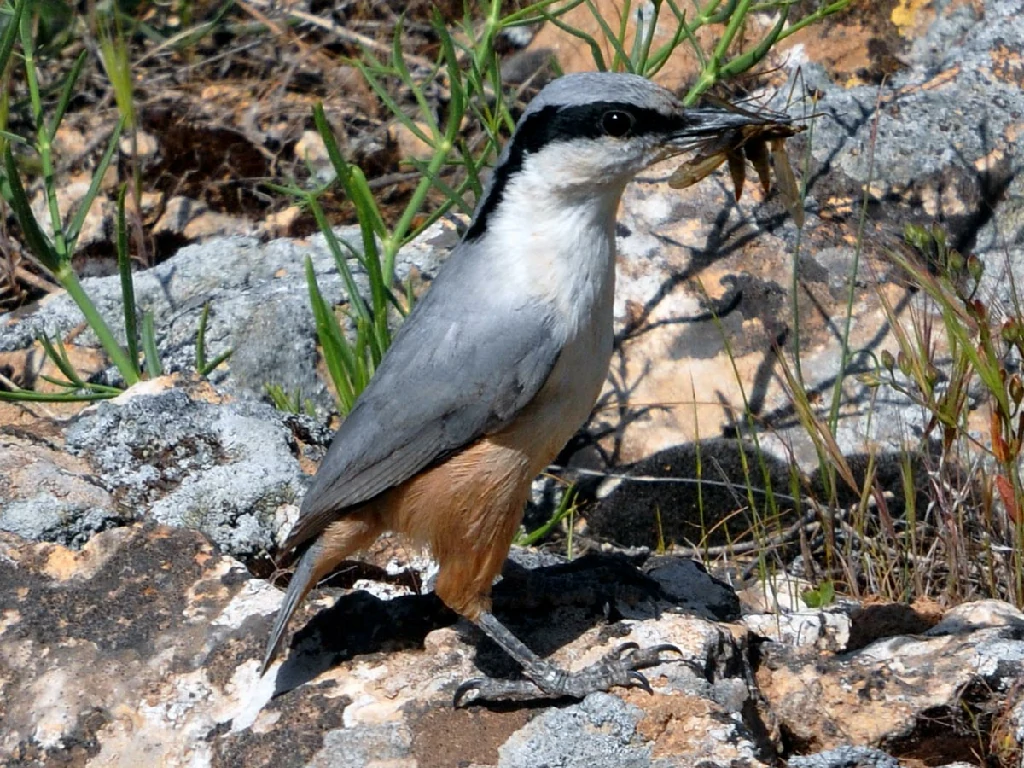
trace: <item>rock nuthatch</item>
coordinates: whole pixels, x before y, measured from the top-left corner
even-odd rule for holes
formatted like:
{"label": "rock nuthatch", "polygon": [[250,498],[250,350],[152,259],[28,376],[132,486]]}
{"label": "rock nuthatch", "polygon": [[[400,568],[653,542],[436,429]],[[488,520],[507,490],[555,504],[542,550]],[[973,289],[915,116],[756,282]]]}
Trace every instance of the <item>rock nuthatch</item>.
{"label": "rock nuthatch", "polygon": [[717,108],[687,109],[668,91],[635,74],[588,73],[564,76],[545,87],[524,112],[491,177],[468,230],[396,336],[383,361],[337,433],[302,505],[299,519],[282,548],[283,557],[300,558],[270,636],[263,672],[277,655],[288,620],[310,589],[346,557],[372,543],[383,531],[393,531],[429,548],[440,566],[435,589],[442,601],[479,627],[521,665],[528,680],[475,679],[461,686],[455,700],[578,697],[616,685],[648,685],[638,669],[659,663],[659,653],[674,648],[629,649],[572,674],[535,655],[491,614],[490,592],[518,528],[533,481],[587,419],[603,386],[613,348],[616,213],[626,184],[642,169],[706,140],[759,122],[756,116]]}

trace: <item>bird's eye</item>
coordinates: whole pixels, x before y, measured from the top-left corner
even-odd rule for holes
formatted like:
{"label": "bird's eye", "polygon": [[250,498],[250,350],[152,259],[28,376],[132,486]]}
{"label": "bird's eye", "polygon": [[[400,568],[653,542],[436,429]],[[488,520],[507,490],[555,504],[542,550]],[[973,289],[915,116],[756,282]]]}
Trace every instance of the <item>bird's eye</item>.
{"label": "bird's eye", "polygon": [[634,117],[628,112],[617,110],[605,112],[602,118],[602,127],[606,134],[613,137],[620,138],[628,134],[634,123]]}

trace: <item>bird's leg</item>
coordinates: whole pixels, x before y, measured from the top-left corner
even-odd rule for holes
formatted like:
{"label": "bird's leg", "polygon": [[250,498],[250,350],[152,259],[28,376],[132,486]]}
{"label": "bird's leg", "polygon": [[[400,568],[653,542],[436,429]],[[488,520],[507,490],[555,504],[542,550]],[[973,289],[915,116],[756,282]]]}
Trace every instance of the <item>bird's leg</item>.
{"label": "bird's leg", "polygon": [[568,697],[581,698],[595,691],[605,691],[615,686],[640,687],[650,692],[650,686],[647,680],[638,670],[664,663],[661,654],[667,652],[681,653],[674,645],[665,644],[642,650],[634,643],[627,643],[617,648],[600,661],[580,671],[571,673],[538,656],[517,638],[488,610],[478,615],[475,623],[519,664],[529,679],[507,680],[488,678],[474,678],[460,685],[455,694],[454,703],[458,706],[478,701],[517,701]]}

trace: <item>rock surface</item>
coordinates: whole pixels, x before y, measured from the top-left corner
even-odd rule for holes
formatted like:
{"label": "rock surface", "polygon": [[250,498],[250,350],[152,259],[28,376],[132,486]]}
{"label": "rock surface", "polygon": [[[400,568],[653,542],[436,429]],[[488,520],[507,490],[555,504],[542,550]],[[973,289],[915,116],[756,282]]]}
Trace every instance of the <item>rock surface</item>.
{"label": "rock surface", "polygon": [[[213,383],[226,384],[240,396],[263,397],[267,385],[279,385],[288,394],[311,400],[324,411],[334,403],[317,371],[316,339],[303,264],[305,257],[311,258],[322,294],[330,301],[342,304],[341,280],[322,235],[305,240],[283,239],[264,244],[251,237],[215,238],[204,244],[183,248],[173,257],[155,268],[135,274],[135,292],[138,309],[153,312],[158,348],[165,372],[187,372],[195,370],[196,336],[203,307],[210,306],[205,338],[208,361],[229,350],[232,356],[208,377]],[[82,315],[67,294],[61,293],[44,300],[33,312],[0,316],[0,353],[29,349],[41,333],[63,337],[83,322]],[[395,271],[402,281],[418,274],[433,275],[446,252],[433,249],[426,240],[403,250]],[[84,287],[105,318],[124,317],[118,277],[84,279]],[[358,229],[341,230],[338,235],[358,249],[360,241]],[[365,286],[365,272],[353,258],[350,265],[359,284]],[[91,332],[85,330],[77,344],[97,344]],[[122,323],[111,323],[123,335]]]}
{"label": "rock surface", "polygon": [[1,438],[4,450],[0,455],[0,486],[8,489],[0,498],[0,529],[32,539],[81,546],[93,532],[140,519],[201,530],[224,552],[250,560],[273,550],[282,526],[297,514],[297,501],[304,494],[307,472],[322,456],[331,433],[310,418],[283,413],[266,404],[226,400],[208,386],[167,378],[144,383],[113,401],[102,402],[81,412],[65,430],[63,442],[34,440],[25,432],[21,438]]}
{"label": "rock surface", "polygon": [[910,765],[970,760],[980,718],[1003,717],[1018,750],[1024,740],[1024,708],[1018,691],[1024,666],[1024,615],[1001,602],[968,604],[953,610],[924,635],[882,638],[847,654],[760,639],[735,622],[736,612],[714,607],[720,584],[692,577],[685,607],[672,594],[672,570],[688,564],[663,557],[636,567],[620,558],[594,556],[545,568],[510,570],[496,588],[496,610],[529,645],[570,669],[588,664],[624,642],[677,644],[683,656],[648,671],[654,694],[635,689],[592,695],[580,702],[530,708],[450,708],[454,687],[472,675],[515,675],[513,662],[428,594],[383,600],[360,590],[326,587],[300,612],[288,657],[261,680],[257,675],[263,644],[282,594],[193,531],[146,524],[105,531],[76,551],[0,533],[0,757],[11,766],[316,766],[322,768],[447,768],[451,766],[645,768],[725,765],[746,768],[776,765],[779,755],[804,768]]}

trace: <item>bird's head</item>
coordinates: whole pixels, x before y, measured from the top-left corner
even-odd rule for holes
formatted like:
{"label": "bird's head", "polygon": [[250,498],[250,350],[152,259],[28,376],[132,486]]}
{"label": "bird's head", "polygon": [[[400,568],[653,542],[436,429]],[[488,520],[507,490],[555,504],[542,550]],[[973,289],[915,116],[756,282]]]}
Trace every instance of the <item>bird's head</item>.
{"label": "bird's head", "polygon": [[514,186],[524,193],[556,197],[614,197],[616,202],[626,183],[651,164],[697,147],[729,132],[766,122],[755,114],[714,107],[686,108],[671,92],[638,75],[615,73],[582,73],[563,76],[548,84],[531,102],[518,121],[515,132],[502,153],[469,231],[470,240],[485,231],[487,218],[495,213]]}

